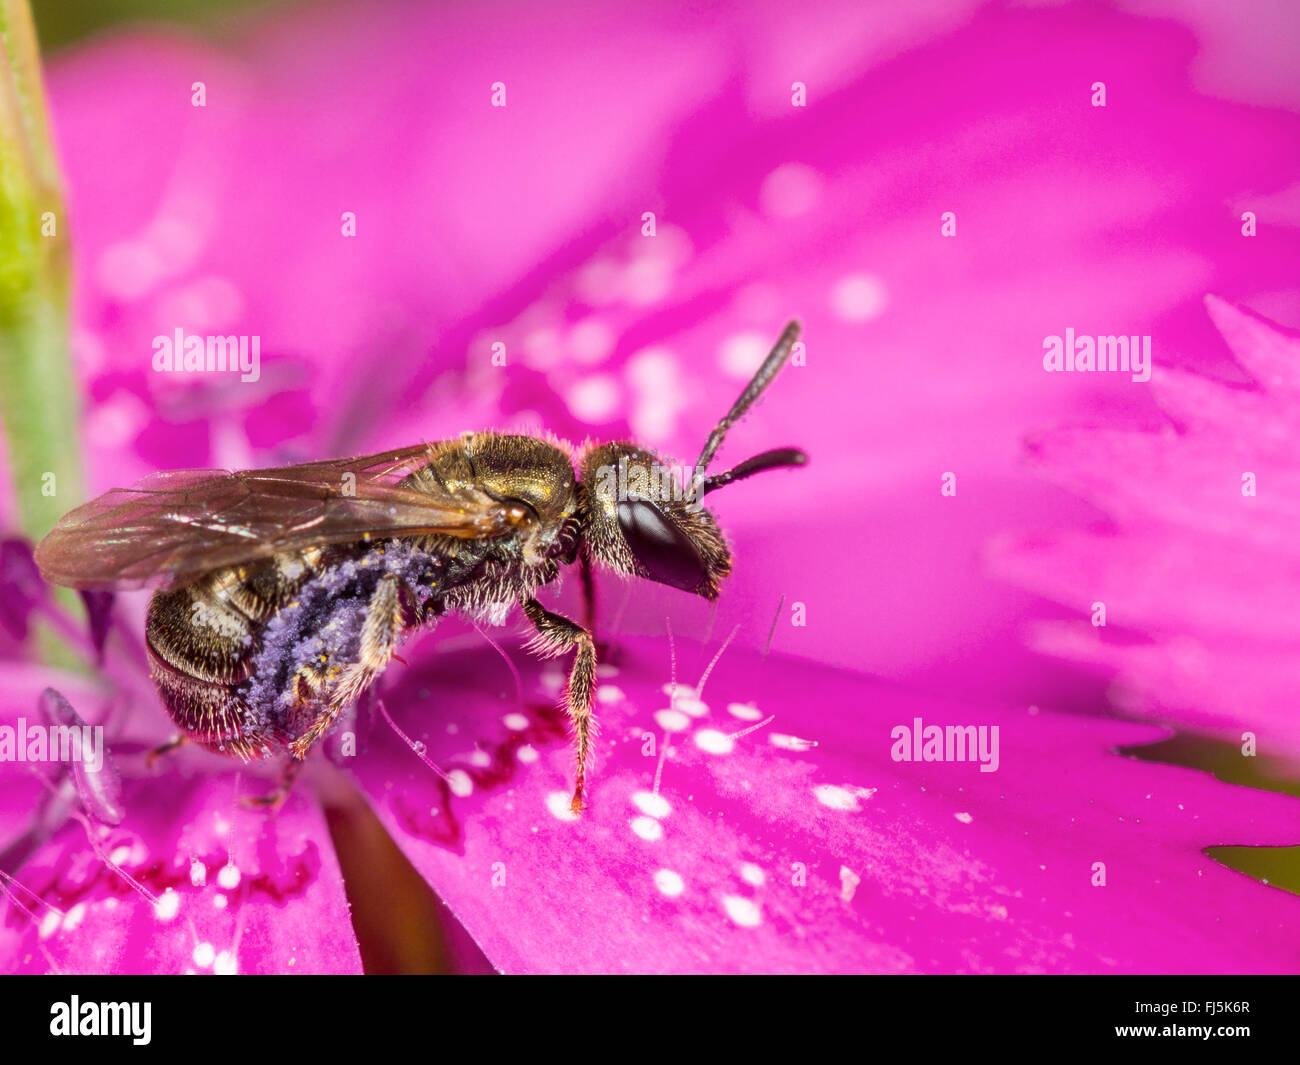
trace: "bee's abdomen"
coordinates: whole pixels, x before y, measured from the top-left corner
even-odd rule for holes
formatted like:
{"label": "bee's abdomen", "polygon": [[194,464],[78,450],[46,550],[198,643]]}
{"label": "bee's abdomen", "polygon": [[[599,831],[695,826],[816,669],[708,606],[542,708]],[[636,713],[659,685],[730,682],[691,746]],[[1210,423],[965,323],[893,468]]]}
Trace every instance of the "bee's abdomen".
{"label": "bee's abdomen", "polygon": [[151,658],[171,671],[198,681],[224,685],[236,684],[248,677],[249,649],[255,638],[254,622],[216,594],[199,584],[172,591],[156,593],[150,604],[146,628],[146,639]]}
{"label": "bee's abdomen", "polygon": [[253,716],[235,690],[250,677],[265,621],[290,600],[306,571],[301,559],[276,557],[254,566],[217,571],[186,587],[156,593],[150,603],[146,628],[146,642],[155,680],[173,721],[197,743],[246,758],[260,756],[271,740],[260,727],[249,727]]}

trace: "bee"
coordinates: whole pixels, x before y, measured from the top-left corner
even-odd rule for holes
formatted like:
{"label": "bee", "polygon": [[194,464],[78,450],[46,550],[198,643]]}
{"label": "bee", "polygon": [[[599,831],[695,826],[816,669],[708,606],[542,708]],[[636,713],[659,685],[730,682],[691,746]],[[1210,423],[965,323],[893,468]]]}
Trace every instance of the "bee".
{"label": "bee", "polygon": [[[575,777],[571,808],[583,810],[592,735],[596,661],[592,567],[664,584],[713,601],[732,567],[731,553],[714,517],[699,501],[709,492],[767,469],[803,465],[807,455],[793,447],[766,451],[718,475],[706,473],[728,430],[753,405],[787,361],[800,327],[792,321],[732,407],[712,431],[690,476],[679,476],[651,450],[630,442],[586,444],[579,452],[557,440],[487,432],[354,458],[247,471],[183,470],[156,473],[130,488],[116,488],[67,513],[37,547],[36,560],[46,581],[74,588],[108,590],[154,587],[146,621],[146,645],[153,681],[183,741],[242,759],[285,759],[281,787],[263,801],[278,806],[311,749],[384,670],[404,637],[451,612],[499,624],[517,606],[536,632],[528,648],[546,657],[573,653],[563,704],[573,730]],[[581,564],[585,610],[583,625],[543,606],[536,594],[575,562]]]}

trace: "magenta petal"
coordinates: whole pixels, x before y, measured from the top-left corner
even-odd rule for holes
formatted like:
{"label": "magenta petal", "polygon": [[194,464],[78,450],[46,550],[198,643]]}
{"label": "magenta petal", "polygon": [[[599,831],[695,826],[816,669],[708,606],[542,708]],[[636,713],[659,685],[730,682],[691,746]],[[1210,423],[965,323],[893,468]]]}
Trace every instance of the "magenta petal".
{"label": "magenta petal", "polygon": [[30,611],[48,596],[48,589],[41,578],[33,556],[32,545],[24,539],[12,537],[0,539],[0,627],[18,640],[27,638]]}
{"label": "magenta petal", "polygon": [[[789,566],[803,600],[825,611],[840,602],[839,575],[788,554],[801,507],[819,506],[828,548],[881,560],[864,573],[876,597],[895,603],[893,623],[866,646],[852,624],[788,632],[785,650],[902,679],[963,656],[948,682],[1002,692],[1031,667],[1011,636],[1026,599],[967,564],[984,538],[1044,510],[1015,461],[1023,433],[1046,418],[1146,410],[1147,391],[1104,375],[1068,382],[1037,371],[1041,340],[1070,321],[1156,334],[1159,366],[1182,358],[1210,329],[1193,303],[1205,285],[1286,300],[1295,254],[1286,237],[1240,238],[1232,207],[1279,197],[1294,181],[1295,115],[1240,102],[1242,83],[1283,93],[1264,63],[1233,72],[1226,58],[1253,52],[1236,24],[1184,11],[1156,20],[1094,5],[922,7],[658,4],[593,21],[582,4],[511,5],[505,18],[469,6],[374,3],[294,9],[217,49],[158,35],[109,38],[55,61],[49,80],[77,224],[78,310],[91,401],[86,428],[95,490],[165,466],[274,462],[262,449],[293,440],[302,458],[529,420],[568,435],[632,433],[689,462],[760,349],[792,314],[805,320],[808,358],[732,436],[724,459],[797,442],[814,456],[811,467],[717,497],[727,531],[745,538],[724,610],[770,610],[770,571]],[[262,381],[203,403],[149,367],[150,342],[175,328],[262,335],[267,351]],[[1122,71],[1121,103],[1102,110],[1086,102],[1098,70]],[[955,465],[977,506],[940,504],[936,478]],[[807,79],[812,106],[793,115],[788,93],[793,78]],[[487,370],[492,343],[506,344],[509,373]],[[490,108],[490,85],[508,81],[509,107]],[[209,106],[191,108],[187,88],[202,78]],[[228,424],[236,402],[254,454]],[[340,236],[341,212],[357,213],[357,238]],[[960,217],[957,239],[939,236],[946,211]],[[656,237],[640,236],[644,211],[658,212]],[[1207,96],[1204,65],[1213,60],[1220,80]]]}
{"label": "magenta petal", "polygon": [[[1300,946],[1300,898],[1218,865],[1202,849],[1215,844],[1293,843],[1296,800],[1225,785],[1205,774],[1139,762],[1112,754],[1114,746],[1158,740],[1164,733],[1148,726],[939,702],[843,672],[734,648],[725,652],[699,701],[685,687],[669,709],[667,640],[635,639],[622,643],[618,673],[603,680],[597,708],[602,729],[588,812],[576,820],[569,812],[570,754],[551,706],[560,680],[552,667],[523,666],[528,701],[521,708],[504,664],[492,650],[459,650],[405,677],[386,699],[396,720],[451,777],[444,784],[381,721],[355,765],[384,822],[494,962],[506,972],[844,972],[990,972],[1289,971]],[[1000,767],[986,774],[975,765],[895,762],[890,731],[919,717],[927,724],[1000,725]],[[704,652],[679,645],[683,682],[699,680]],[[1097,862],[1105,863],[1107,887],[1092,886]],[[666,728],[671,749],[654,783]]]}
{"label": "magenta petal", "polygon": [[[119,800],[127,815],[116,828],[67,816],[79,806],[70,782],[64,788],[65,801],[51,806],[36,774],[55,780],[54,766],[7,762],[0,769],[0,973],[360,972],[361,966],[339,868],[323,818],[306,787],[295,792],[277,818],[240,807],[235,788],[250,794],[254,785],[213,758],[196,758],[183,772],[179,763],[165,764],[156,776],[126,780]],[[9,686],[0,724],[13,727],[21,716],[37,724],[35,685],[52,671],[6,667]],[[58,684],[88,720],[96,720],[95,689],[67,677]]]}
{"label": "magenta petal", "polygon": [[127,788],[128,821],[98,842],[107,861],[96,857],[80,824],[69,824],[21,867],[13,893],[27,913],[10,904],[0,927],[0,957],[5,971],[100,973],[356,973],[362,970],[337,863],[321,813],[304,795],[293,797],[274,820],[235,805],[231,773],[184,779],[172,776]]}
{"label": "magenta petal", "polygon": [[[81,748],[82,757],[74,757],[70,769],[83,811],[95,820],[107,825],[119,825],[123,819],[124,811],[121,801],[121,780],[109,751]],[[52,687],[43,691],[39,700],[39,709],[48,724],[71,730],[83,737],[91,735],[85,723],[65,697]]]}
{"label": "magenta petal", "polygon": [[[1300,632],[1295,605],[1300,594],[1300,420],[1294,399],[1300,391],[1300,337],[1212,296],[1205,301],[1211,318],[1250,382],[1244,386],[1192,374],[1167,372],[1153,377],[1156,398],[1172,423],[1159,431],[1070,428],[1045,434],[1032,449],[1041,473],[1092,501],[1114,520],[1112,529],[1003,537],[989,553],[996,573],[1076,610],[1077,621],[1032,627],[1031,638],[1041,650],[1114,671],[1124,708],[1163,721],[1186,724],[1240,744],[1250,738],[1260,754],[1300,760],[1300,717],[1294,712],[1294,667]],[[1107,639],[1090,622],[1094,603],[1105,603],[1107,629],[1127,634],[1128,639]]]}
{"label": "magenta petal", "polygon": [[[444,783],[380,721],[356,767],[387,824],[502,969],[537,970],[1228,971],[1294,968],[1298,900],[1209,861],[1211,843],[1294,844],[1295,802],[1109,753],[1164,734],[1150,727],[928,701],[828,667],[852,665],[952,688],[1006,691],[1028,664],[1011,639],[1026,599],[970,565],[978,544],[1047,510],[1015,465],[1026,428],[1083,414],[1146,417],[1153,396],[1179,425],[1164,438],[1113,430],[1045,440],[1039,457],[1122,523],[1117,543],[1074,535],[1026,560],[1023,583],[1083,610],[1100,593],[1151,643],[1120,646],[1077,626],[1036,633],[1063,653],[1116,666],[1129,701],[1175,720],[1257,730],[1262,740],[1295,751],[1293,656],[1295,356],[1288,341],[1222,304],[1210,312],[1265,396],[1167,372],[1146,387],[1038,373],[1038,342],[1072,320],[1156,333],[1161,368],[1194,354],[1210,327],[1188,299],[1208,284],[1293,310],[1294,249],[1266,209],[1257,242],[1237,236],[1238,205],[1281,204],[1294,180],[1295,115],[1206,96],[1204,64],[1232,24],[1198,16],[1197,28],[1088,5],[895,13],[859,5],[663,5],[605,20],[567,3],[487,19],[473,5],[350,4],[294,11],[221,50],[143,35],[90,46],[55,65],[50,78],[77,233],[79,358],[86,379],[89,482],[98,490],[164,465],[242,464],[324,454],[514,421],[534,421],[572,436],[634,434],[687,460],[787,315],[804,317],[809,357],[728,440],[727,461],[780,444],[808,447],[813,465],[718,497],[738,562],[716,619],[721,633],[737,618],[765,629],[781,594],[808,605],[813,624],[781,628],[773,647],[825,665],[731,649],[700,699],[668,701],[665,641],[631,638],[597,708],[604,730],[586,818],[567,815],[571,768],[556,714],[557,669],[525,666],[528,705],[517,705],[500,659],[471,647],[385,678],[393,716],[453,772]],[[206,764],[194,778],[172,769],[123,789],[127,819],[90,849],[79,823],[65,825],[15,868],[0,921],[0,960],[30,971],[355,971],[359,963],[327,834],[301,792],[276,822],[240,811],[230,770]],[[151,371],[151,340],[174,329],[262,336],[266,373],[249,386],[179,380]],[[893,761],[889,732],[916,719],[1000,727],[1001,768]],[[10,854],[43,790],[31,775],[3,767],[0,854]],[[691,619],[679,597],[639,588],[623,632]],[[1220,503],[1245,467],[1263,471],[1249,522]],[[799,550],[815,507],[823,556],[863,560],[851,575]],[[1085,86],[1106,75],[1117,107],[1091,109]],[[808,77],[812,107],[792,115],[787,86]],[[490,112],[486,88],[507,78],[511,109]],[[963,495],[942,500],[936,480],[957,465]],[[484,372],[494,341],[506,345],[511,373]],[[186,88],[204,79],[210,106],[191,108]],[[961,218],[955,241],[937,231],[946,211]],[[653,241],[638,231],[645,210],[660,216]],[[341,237],[343,211],[357,214],[357,238]],[[5,666],[8,688],[38,672]]]}

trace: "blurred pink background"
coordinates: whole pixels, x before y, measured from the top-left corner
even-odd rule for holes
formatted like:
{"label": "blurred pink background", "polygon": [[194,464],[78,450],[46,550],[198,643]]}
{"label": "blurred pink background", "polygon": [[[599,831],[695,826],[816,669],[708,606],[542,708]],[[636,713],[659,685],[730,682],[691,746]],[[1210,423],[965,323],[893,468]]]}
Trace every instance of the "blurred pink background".
{"label": "blurred pink background", "polygon": [[[688,462],[789,317],[803,321],[806,365],[791,366],[725,445],[724,464],[770,447],[800,445],[812,456],[808,469],[769,474],[711,497],[736,551],[735,571],[716,612],[668,589],[601,582],[602,608],[621,632],[718,640],[737,625],[744,652],[762,651],[775,615],[774,652],[952,699],[1103,714],[1113,670],[1090,671],[1029,648],[1036,622],[1087,623],[1091,600],[991,573],[987,552],[1000,537],[1114,529],[1115,516],[1029,466],[1025,442],[1064,426],[1158,431],[1171,424],[1146,384],[1119,373],[1045,373],[1043,339],[1061,333],[1151,335],[1154,363],[1244,385],[1249,381],[1205,308],[1210,293],[1292,330],[1300,323],[1300,84],[1294,76],[1300,21],[1293,3],[1166,3],[672,4],[313,4],[244,12],[211,37],[173,27],[135,27],[74,46],[50,60],[49,88],[68,183],[77,261],[77,375],[86,387],[85,451],[92,494],[163,467],[268,465],[398,446],[484,427],[552,431],[571,441],[630,436]],[[152,339],[182,327],[187,333],[260,335],[260,381],[170,378],[152,372]],[[809,699],[799,712],[848,723],[858,708]],[[1116,640],[1145,640],[1143,619],[1119,617]]]}

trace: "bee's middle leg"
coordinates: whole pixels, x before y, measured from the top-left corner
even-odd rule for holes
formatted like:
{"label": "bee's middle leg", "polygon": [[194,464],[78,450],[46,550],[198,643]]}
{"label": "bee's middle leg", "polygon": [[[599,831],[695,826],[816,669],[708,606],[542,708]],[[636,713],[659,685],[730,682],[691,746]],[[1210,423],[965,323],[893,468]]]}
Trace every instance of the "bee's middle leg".
{"label": "bee's middle leg", "polygon": [[572,648],[577,651],[569,674],[566,697],[566,708],[575,729],[576,763],[575,789],[570,807],[575,813],[584,809],[584,789],[591,737],[595,731],[591,708],[596,679],[596,660],[595,645],[591,633],[566,617],[546,610],[535,598],[523,602],[523,610],[536,629],[536,636],[529,648],[547,656],[558,655]]}
{"label": "bee's middle leg", "polygon": [[584,551],[580,557],[580,571],[583,601],[583,626],[590,635],[595,639],[596,595],[595,580],[592,562],[588,554]]}
{"label": "bee's middle leg", "polygon": [[395,576],[386,576],[380,580],[368,603],[362,629],[357,661],[345,669],[337,681],[318,703],[319,709],[311,723],[289,746],[291,757],[302,760],[314,744],[327,732],[343,709],[361,695],[384,669],[393,655],[400,635],[410,623],[412,611],[401,581]]}

